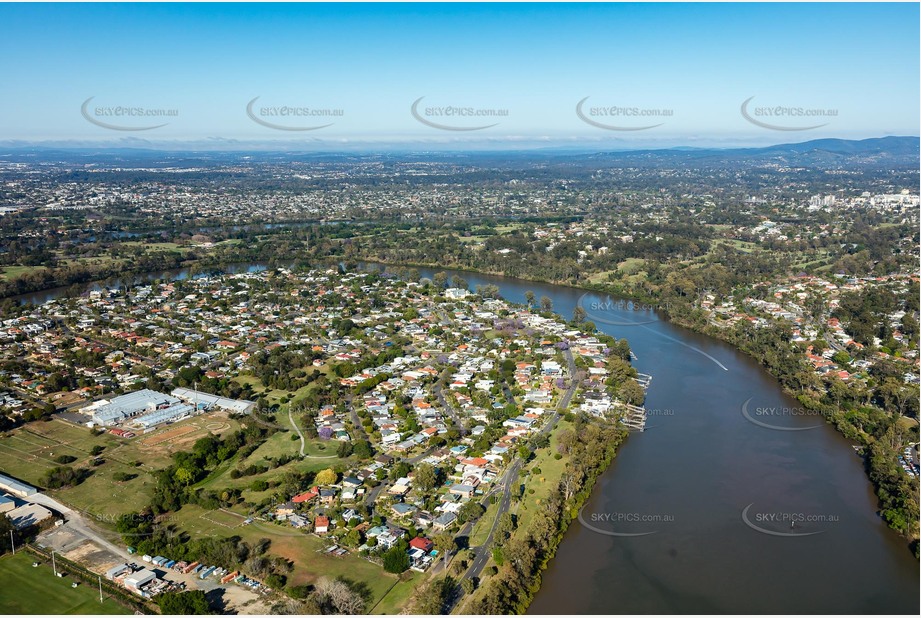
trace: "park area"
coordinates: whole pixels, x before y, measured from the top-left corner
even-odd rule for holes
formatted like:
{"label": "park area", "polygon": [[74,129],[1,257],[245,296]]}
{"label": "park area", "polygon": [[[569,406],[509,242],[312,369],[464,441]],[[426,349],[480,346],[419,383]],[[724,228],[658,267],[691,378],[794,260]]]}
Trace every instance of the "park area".
{"label": "park area", "polygon": [[[255,483],[260,482],[272,483],[279,480],[289,471],[305,472],[310,471],[315,472],[346,461],[337,457],[336,453],[339,443],[335,441],[307,440],[305,447],[305,458],[299,458],[300,442],[294,432],[282,430],[272,435],[252,453],[246,457],[236,456],[222,463],[205,479],[195,486],[209,490],[242,489],[245,500],[257,503],[277,491],[273,489],[258,491],[249,488]],[[244,469],[252,465],[268,467],[266,472],[232,479],[230,474],[233,469]],[[292,461],[279,467],[274,467],[270,460],[284,456],[296,457]]]}
{"label": "park area", "polygon": [[[39,615],[72,614],[100,614],[109,615],[134,613],[106,596],[101,604],[98,589],[82,582],[75,588],[71,586],[76,580],[66,575],[60,578],[54,576],[51,565],[25,552],[20,552],[15,555],[6,555],[0,558],[0,572],[2,572],[2,585],[0,585],[0,614],[35,614]],[[32,566],[35,561],[40,562],[36,568]]]}

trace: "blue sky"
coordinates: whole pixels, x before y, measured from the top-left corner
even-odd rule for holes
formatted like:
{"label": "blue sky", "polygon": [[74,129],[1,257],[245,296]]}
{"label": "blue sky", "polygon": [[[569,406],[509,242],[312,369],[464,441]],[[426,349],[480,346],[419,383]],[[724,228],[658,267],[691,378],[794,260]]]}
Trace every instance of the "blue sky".
{"label": "blue sky", "polygon": [[[270,142],[324,146],[395,143],[520,145],[621,144],[625,146],[749,144],[774,143],[829,137],[856,138],[919,134],[919,5],[909,4],[648,4],[330,5],[202,4],[0,5],[0,63],[4,96],[0,100],[0,141],[19,140],[219,143]],[[435,115],[445,107],[507,112],[488,118]],[[117,107],[176,111],[178,115],[154,119],[118,114]],[[275,107],[328,110],[339,114],[315,117],[270,115]],[[331,126],[309,131],[286,131],[261,125],[247,114],[247,104],[259,96],[250,113],[276,127]],[[576,114],[576,105],[584,98],[582,115],[608,127],[644,130],[618,130],[590,125]],[[106,129],[90,120],[121,128],[166,125],[140,132]],[[496,124],[486,129],[462,131],[432,127],[416,117],[444,127],[465,128]],[[747,121],[739,109],[749,97],[748,115],[773,129]],[[410,108],[422,96],[415,118]]]}

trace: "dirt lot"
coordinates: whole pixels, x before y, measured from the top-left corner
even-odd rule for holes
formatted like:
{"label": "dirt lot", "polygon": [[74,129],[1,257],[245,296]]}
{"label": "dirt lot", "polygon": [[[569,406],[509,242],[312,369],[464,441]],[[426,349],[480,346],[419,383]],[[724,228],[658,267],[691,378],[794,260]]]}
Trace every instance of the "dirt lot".
{"label": "dirt lot", "polygon": [[40,535],[37,540],[38,544],[49,548],[69,559],[80,564],[97,573],[103,573],[113,566],[125,563],[125,558],[100,547],[94,543],[80,536],[66,527],[52,528]]}
{"label": "dirt lot", "polygon": [[168,425],[153,432],[130,440],[120,452],[125,454],[134,451],[134,458],[149,463],[155,463],[158,468],[167,464],[170,456],[173,452],[190,449],[197,440],[210,434],[223,435],[240,427],[237,422],[229,420],[227,413],[223,411],[215,411],[192,418],[173,425]]}
{"label": "dirt lot", "polygon": [[222,590],[219,594],[225,605],[225,612],[245,614],[268,614],[270,607],[262,596],[249,589],[232,583],[224,586],[213,580],[202,581],[194,574],[185,575],[172,570],[166,570],[142,563],[140,556],[116,555],[64,527],[50,529],[41,534],[37,540],[40,545],[52,549],[58,554],[82,565],[96,573],[103,574],[111,567],[128,562],[133,562],[153,569],[160,576],[171,581],[184,582],[188,589],[201,589],[207,593],[217,590]]}
{"label": "dirt lot", "polygon": [[178,439],[191,433],[200,433],[200,427],[196,424],[181,426],[157,432],[152,435],[143,438],[139,440],[140,445],[145,446],[155,446],[167,442]]}

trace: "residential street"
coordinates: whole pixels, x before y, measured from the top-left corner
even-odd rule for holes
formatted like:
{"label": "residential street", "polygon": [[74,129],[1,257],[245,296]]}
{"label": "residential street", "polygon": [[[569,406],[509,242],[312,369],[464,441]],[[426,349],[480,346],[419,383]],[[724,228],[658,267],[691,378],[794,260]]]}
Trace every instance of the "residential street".
{"label": "residential street", "polygon": [[[496,483],[493,491],[486,495],[481,503],[484,507],[488,507],[490,497],[497,491],[501,491],[502,495],[497,512],[489,533],[484,543],[471,549],[475,557],[462,579],[478,578],[491,557],[492,546],[495,529],[501,516],[508,511],[511,505],[511,492],[516,485],[523,462],[520,458],[516,458],[509,466],[500,481]],[[570,379],[570,384],[557,405],[556,409],[540,430],[540,435],[548,435],[558,422],[561,412],[567,409],[578,385],[574,379],[576,366],[571,352],[568,348],[564,353],[567,361]],[[463,596],[463,589],[458,586],[446,609],[446,613],[451,613]],[[462,527],[457,536],[469,536],[473,528],[473,523],[467,523]]]}

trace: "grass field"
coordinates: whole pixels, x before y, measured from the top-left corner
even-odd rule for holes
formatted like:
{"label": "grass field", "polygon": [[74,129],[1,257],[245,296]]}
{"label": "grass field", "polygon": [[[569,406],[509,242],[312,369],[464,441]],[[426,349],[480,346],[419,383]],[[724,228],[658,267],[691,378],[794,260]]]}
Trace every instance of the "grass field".
{"label": "grass field", "polygon": [[[541,503],[546,500],[561,478],[568,457],[557,460],[552,456],[557,452],[558,436],[561,430],[571,428],[571,424],[561,419],[552,434],[549,448],[539,450],[533,461],[529,462],[527,469],[531,471],[525,482],[526,488],[524,496],[517,504],[513,505],[512,510],[518,517],[518,529],[527,529],[535,513],[539,511]],[[538,475],[532,471],[537,467],[542,471]],[[532,488],[534,493],[529,493]]]}
{"label": "grass field", "polygon": [[188,251],[188,247],[187,247],[170,242],[152,243],[144,241],[122,241],[122,245],[129,247],[141,247],[149,251]]}
{"label": "grass field", "polygon": [[[71,502],[78,508],[84,508],[98,501],[97,492],[101,485],[111,486],[111,481],[105,480],[118,471],[141,474],[126,462],[120,461],[114,453],[118,448],[117,439],[108,434],[93,436],[88,429],[71,425],[61,421],[39,421],[27,425],[0,438],[0,469],[27,482],[40,485],[44,471],[59,465],[54,459],[63,455],[77,458],[68,466],[92,469],[94,474],[82,485],[53,492],[67,502]],[[94,458],[89,451],[96,446],[104,447],[100,457],[107,461],[104,465],[93,467],[90,463]],[[134,491],[128,489],[119,502],[130,505],[135,502]]]}
{"label": "grass field", "polygon": [[291,439],[291,436],[297,435],[290,431],[279,431],[271,436],[250,455],[247,459],[242,462],[243,466],[259,462],[268,458],[274,458],[285,455],[295,455],[299,453],[300,441]]}
{"label": "grass field", "polygon": [[[238,428],[239,424],[219,414],[201,416],[168,426],[146,435],[127,440],[108,434],[93,436],[89,429],[58,420],[33,422],[0,437],[0,470],[26,482],[40,486],[45,471],[59,465],[54,458],[64,455],[77,457],[70,467],[88,469],[93,473],[80,485],[49,491],[52,495],[69,505],[90,515],[106,518],[139,511],[149,504],[154,485],[151,473],[168,465],[173,451],[189,448],[198,439],[211,433],[221,434]],[[106,463],[93,467],[90,451],[95,446],[105,447],[99,457]],[[119,472],[137,475],[129,481],[117,482],[112,477]],[[142,462],[140,467],[133,466],[134,461]]]}
{"label": "grass field", "polygon": [[41,271],[47,268],[43,266],[7,266],[0,269],[0,276],[9,279],[13,279],[29,273]]}
{"label": "grass field", "polygon": [[421,584],[427,576],[416,572],[408,571],[409,577],[404,580],[402,579],[396,582],[393,586],[376,605],[366,613],[375,615],[396,615],[400,613],[412,595],[417,586]]}
{"label": "grass field", "polygon": [[616,271],[610,270],[607,271],[602,271],[597,273],[591,274],[588,278],[589,283],[596,284],[601,284],[609,282],[609,276]]}
{"label": "grass field", "polygon": [[635,274],[640,271],[645,264],[645,260],[640,258],[628,258],[618,263],[617,269],[628,275]]}
{"label": "grass field", "polygon": [[333,578],[342,577],[365,584],[369,588],[371,600],[367,607],[373,607],[385,596],[397,580],[395,576],[387,573],[380,567],[353,553],[340,557],[333,557],[318,552],[327,546],[324,541],[314,536],[296,530],[291,527],[258,521],[248,525],[241,525],[244,518],[221,511],[207,511],[195,505],[186,505],[172,517],[170,521],[196,538],[206,536],[215,538],[238,536],[244,541],[254,543],[260,539],[267,538],[271,540],[269,554],[281,556],[294,562],[294,570],[289,576],[289,585],[313,584],[321,575]]}
{"label": "grass field", "polygon": [[99,600],[98,589],[81,582],[77,588],[71,588],[74,578],[68,577],[58,578],[53,575],[51,565],[41,560],[38,567],[33,568],[32,564],[36,559],[31,555],[21,551],[15,555],[7,555],[0,558],[0,572],[2,572],[2,585],[0,585],[0,614],[42,614],[46,615],[63,614],[132,614],[132,611],[107,598],[100,604]]}
{"label": "grass field", "polygon": [[491,501],[483,516],[479,519],[470,533],[469,544],[472,547],[480,546],[485,542],[496,518],[499,506],[498,502],[493,503]]}
{"label": "grass field", "polygon": [[[337,463],[345,461],[335,456],[338,443],[333,441],[307,440],[305,453],[312,458],[298,459],[283,466],[271,469],[264,473],[232,479],[230,475],[231,470],[265,462],[268,457],[274,458],[284,454],[299,455],[300,441],[290,439],[294,432],[280,431],[271,436],[250,455],[245,460],[235,457],[223,463],[207,478],[196,486],[208,489],[237,488],[244,489],[244,499],[259,501],[267,495],[271,495],[274,490],[256,493],[247,489],[256,481],[262,480],[268,482],[279,479],[289,470],[308,471],[318,471],[332,466]],[[287,421],[287,413],[281,420]]]}

